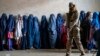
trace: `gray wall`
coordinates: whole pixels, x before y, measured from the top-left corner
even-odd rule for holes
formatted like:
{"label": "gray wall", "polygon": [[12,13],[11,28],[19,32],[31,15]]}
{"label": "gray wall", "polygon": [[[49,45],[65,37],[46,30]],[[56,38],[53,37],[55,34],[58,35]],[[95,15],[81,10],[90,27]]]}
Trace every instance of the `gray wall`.
{"label": "gray wall", "polygon": [[38,18],[40,19],[42,15],[46,15],[48,18],[50,14],[53,13],[55,14],[60,13],[64,14],[64,13],[68,12],[68,3],[71,2],[75,3],[77,6],[78,11],[84,10],[87,11],[92,11],[90,12],[96,11],[100,11],[100,0],[0,0],[0,15],[4,12],[8,14],[15,14],[13,15],[22,14],[20,15],[27,14],[25,15],[34,14],[36,16],[40,17]]}

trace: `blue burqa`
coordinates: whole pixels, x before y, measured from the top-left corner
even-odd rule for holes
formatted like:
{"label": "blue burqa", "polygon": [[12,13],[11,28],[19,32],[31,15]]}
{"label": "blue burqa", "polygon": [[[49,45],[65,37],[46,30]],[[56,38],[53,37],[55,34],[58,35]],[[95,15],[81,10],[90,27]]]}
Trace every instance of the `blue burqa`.
{"label": "blue burqa", "polygon": [[49,41],[48,28],[48,23],[45,15],[43,15],[41,19],[40,29],[41,33],[41,48],[49,48]]}
{"label": "blue burqa", "polygon": [[56,44],[56,48],[61,48],[61,34],[62,30],[61,32],[64,20],[61,14],[60,13],[57,15],[56,24],[57,36]]}
{"label": "blue burqa", "polygon": [[49,20],[49,28],[48,26],[49,35],[50,47],[51,48],[55,48],[57,36],[56,25],[56,19],[54,14],[51,14]]}

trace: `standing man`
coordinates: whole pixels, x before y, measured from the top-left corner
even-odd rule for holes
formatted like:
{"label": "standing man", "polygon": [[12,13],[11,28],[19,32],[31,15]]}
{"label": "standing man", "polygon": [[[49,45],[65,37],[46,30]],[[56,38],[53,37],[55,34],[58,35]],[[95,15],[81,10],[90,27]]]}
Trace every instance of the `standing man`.
{"label": "standing man", "polygon": [[68,40],[67,44],[68,43],[66,47],[67,52],[66,50],[66,56],[70,56],[71,50],[71,48],[73,41],[74,40],[78,48],[81,52],[81,55],[79,56],[84,56],[85,54],[83,47],[80,40],[80,30],[79,26],[80,28],[80,23],[78,17],[78,13],[76,9],[74,4],[72,3],[73,2],[69,3],[69,13],[67,14],[68,18],[67,20],[68,32],[69,33],[68,36],[69,34]]}

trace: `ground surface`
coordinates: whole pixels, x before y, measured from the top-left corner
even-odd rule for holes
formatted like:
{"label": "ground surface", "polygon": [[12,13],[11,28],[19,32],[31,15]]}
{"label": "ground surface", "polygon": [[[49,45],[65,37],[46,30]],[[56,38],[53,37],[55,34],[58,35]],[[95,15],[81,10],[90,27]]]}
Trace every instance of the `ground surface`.
{"label": "ground surface", "polygon": [[[65,56],[65,50],[63,49],[36,49],[38,50],[34,49],[30,49],[32,50],[20,50],[6,51],[0,51],[0,56]],[[73,50],[71,56],[79,56],[80,54],[78,50]],[[93,53],[86,53],[86,56],[93,56],[94,51]],[[94,54],[94,56],[95,56],[95,55]]]}

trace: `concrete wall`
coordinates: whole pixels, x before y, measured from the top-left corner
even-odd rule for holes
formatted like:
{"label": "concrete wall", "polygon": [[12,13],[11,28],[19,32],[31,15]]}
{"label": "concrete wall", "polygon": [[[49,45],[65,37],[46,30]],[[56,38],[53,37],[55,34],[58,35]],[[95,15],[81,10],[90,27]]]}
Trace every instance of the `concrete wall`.
{"label": "concrete wall", "polygon": [[100,6],[99,8],[100,2],[100,0],[0,0],[0,15],[3,13],[12,14],[17,15],[18,14],[22,14],[20,15],[26,14],[27,15],[32,14],[39,17],[39,19],[40,19],[42,15],[46,15],[48,18],[50,14],[52,13],[56,14],[59,13],[66,14],[64,13],[68,12],[68,3],[71,2],[75,3],[77,7],[78,11],[84,10],[87,11],[92,11],[90,12],[96,11],[100,11]]}

